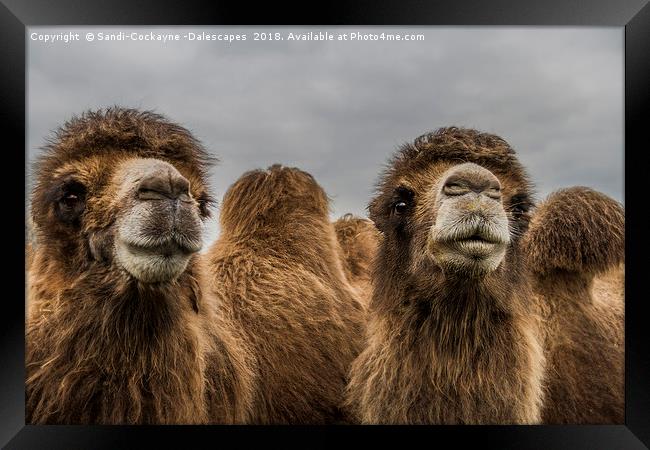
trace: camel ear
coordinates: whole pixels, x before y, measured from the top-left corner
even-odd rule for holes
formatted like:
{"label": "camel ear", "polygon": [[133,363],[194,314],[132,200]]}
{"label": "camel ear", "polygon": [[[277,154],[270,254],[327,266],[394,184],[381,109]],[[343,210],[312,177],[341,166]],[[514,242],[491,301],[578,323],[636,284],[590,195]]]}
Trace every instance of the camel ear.
{"label": "camel ear", "polygon": [[522,241],[523,249],[532,270],[539,275],[544,275],[556,270],[594,274],[605,271],[624,262],[624,240],[625,236],[624,221],[625,217],[622,205],[605,195],[587,187],[574,187],[557,191],[550,195],[533,213],[530,225]]}

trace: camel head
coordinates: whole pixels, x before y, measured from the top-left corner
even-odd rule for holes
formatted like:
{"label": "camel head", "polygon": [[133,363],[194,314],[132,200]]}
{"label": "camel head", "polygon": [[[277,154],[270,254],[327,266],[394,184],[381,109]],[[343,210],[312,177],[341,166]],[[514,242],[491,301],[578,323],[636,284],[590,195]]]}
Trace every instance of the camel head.
{"label": "camel head", "polygon": [[201,146],[188,131],[156,114],[127,109],[113,108],[87,113],[73,119],[60,128],[35,165],[35,182],[32,194],[32,211],[38,249],[49,260],[72,276],[82,273],[99,273],[112,281],[115,274],[144,283],[161,283],[173,281],[185,271],[192,256],[201,249],[202,241],[202,219],[209,215],[206,173],[209,158]]}
{"label": "camel head", "polygon": [[391,161],[378,186],[378,193],[369,206],[370,216],[384,236],[382,243],[384,255],[400,266],[400,271],[412,275],[425,278],[434,273],[442,273],[448,278],[482,278],[503,268],[528,225],[529,217],[528,213],[533,204],[526,174],[509,145],[498,136],[452,127],[427,134],[402,147]]}

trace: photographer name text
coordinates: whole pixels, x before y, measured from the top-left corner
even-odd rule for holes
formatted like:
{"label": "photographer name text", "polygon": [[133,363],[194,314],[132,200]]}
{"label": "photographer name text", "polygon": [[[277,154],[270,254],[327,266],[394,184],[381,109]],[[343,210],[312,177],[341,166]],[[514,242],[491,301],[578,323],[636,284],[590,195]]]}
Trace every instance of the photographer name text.
{"label": "photographer name text", "polygon": [[244,33],[195,32],[177,33],[167,33],[151,31],[147,32],[136,31],[92,32],[72,32],[44,33],[32,32],[29,36],[30,40],[46,44],[69,43],[81,41],[92,42],[158,42],[163,44],[182,41],[199,42],[216,42],[233,43],[247,41],[256,41],[273,42],[277,41],[302,42],[351,41],[358,42],[385,41],[424,41],[424,35],[411,33],[370,33],[358,31],[339,33],[325,32],[321,31],[313,32],[281,32],[277,31]]}

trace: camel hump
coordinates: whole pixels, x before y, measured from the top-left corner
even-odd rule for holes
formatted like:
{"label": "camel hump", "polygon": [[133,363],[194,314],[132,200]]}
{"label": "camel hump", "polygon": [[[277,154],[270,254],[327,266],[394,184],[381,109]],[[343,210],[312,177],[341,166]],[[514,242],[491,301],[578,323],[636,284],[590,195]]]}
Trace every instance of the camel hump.
{"label": "camel hump", "polygon": [[524,250],[533,271],[542,276],[556,270],[571,272],[589,273],[593,275],[607,270],[624,262],[624,239],[625,235],[624,222],[625,216],[623,206],[611,198],[590,188],[578,186],[559,190],[551,194],[535,210],[528,230],[522,242]]}
{"label": "camel hump", "polygon": [[351,213],[347,213],[334,222],[334,226],[340,239],[353,237],[359,233],[365,231],[374,230],[374,224],[368,219],[355,216]]}
{"label": "camel hump", "polygon": [[339,243],[345,251],[350,252],[355,249],[359,257],[362,255],[366,256],[375,252],[379,239],[379,233],[372,221],[366,218],[358,217],[348,213],[343,216],[333,223]]}
{"label": "camel hump", "polygon": [[377,249],[379,241],[379,233],[371,220],[355,216],[351,214],[346,214],[334,222],[334,227],[339,244],[343,252],[344,258],[343,263],[353,281],[360,278],[370,278],[371,264]]}

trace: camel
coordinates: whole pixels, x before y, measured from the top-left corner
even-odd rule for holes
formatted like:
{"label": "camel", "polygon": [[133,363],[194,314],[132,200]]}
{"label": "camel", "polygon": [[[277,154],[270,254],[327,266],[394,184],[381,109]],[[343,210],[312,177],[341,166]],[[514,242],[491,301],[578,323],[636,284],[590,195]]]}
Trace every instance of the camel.
{"label": "camel", "polygon": [[210,159],[206,151],[188,130],[153,112],[115,107],[87,112],[66,122],[49,142],[35,166],[35,184],[30,198],[35,240],[28,276],[28,314],[26,336],[26,423],[31,424],[149,424],[244,423],[249,419],[252,397],[252,370],[245,346],[233,325],[221,313],[197,253],[202,245],[202,220],[209,216],[210,197],[206,180]]}
{"label": "camel", "polygon": [[547,366],[544,406],[542,412],[543,423],[560,424],[624,424],[624,291],[624,211],[619,204],[603,194],[585,187],[558,190],[551,195],[537,208],[522,244],[528,259],[528,265],[533,273],[533,290],[540,298],[545,322]]}
{"label": "camel", "polygon": [[212,281],[221,286],[219,301],[229,320],[237,323],[256,358],[256,387],[251,424],[328,424],[349,422],[349,415],[341,406],[350,365],[361,349],[365,309],[362,301],[348,281],[343,266],[344,254],[337,240],[333,224],[329,221],[327,196],[311,175],[299,169],[274,165],[265,170],[255,170],[244,173],[224,194],[220,215],[221,235],[205,255]]}
{"label": "camel", "polygon": [[367,307],[372,296],[371,277],[372,262],[377,250],[380,237],[372,221],[364,218],[356,217],[351,214],[346,214],[334,222],[334,226],[339,243],[344,253],[344,267],[347,277]]}
{"label": "camel", "polygon": [[345,403],[361,423],[386,424],[471,424],[618,423],[622,422],[622,303],[615,273],[623,258],[623,210],[614,200],[586,188],[575,188],[551,196],[536,209],[529,177],[508,143],[498,136],[450,126],[422,136],[400,148],[381,177],[376,195],[369,205],[370,217],[382,235],[372,274],[373,294],[370,304],[365,348],[352,365]]}

